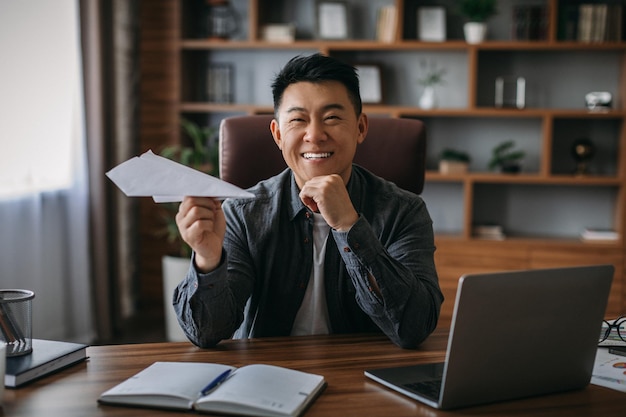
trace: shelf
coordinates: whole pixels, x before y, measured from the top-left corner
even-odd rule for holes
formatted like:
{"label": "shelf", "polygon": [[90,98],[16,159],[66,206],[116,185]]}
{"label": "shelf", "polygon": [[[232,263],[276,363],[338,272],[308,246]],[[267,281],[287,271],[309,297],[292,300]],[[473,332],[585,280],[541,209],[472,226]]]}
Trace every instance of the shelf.
{"label": "shelf", "polygon": [[235,113],[256,114],[273,113],[273,108],[271,105],[265,106],[238,104],[218,104],[198,102],[184,102],[179,104],[179,111],[191,113],[209,113],[213,112],[224,113]]}
{"label": "shelf", "polygon": [[458,182],[487,183],[533,184],[556,185],[581,186],[589,186],[593,185],[617,187],[623,185],[624,181],[620,178],[604,176],[576,176],[556,175],[548,176],[537,174],[528,174],[524,173],[520,174],[484,173],[450,174],[444,174],[434,171],[427,171],[425,177],[427,181],[440,182]]}
{"label": "shelf", "polygon": [[298,49],[343,50],[440,50],[463,50],[467,51],[474,50],[502,50],[506,51],[525,50],[558,50],[569,51],[626,50],[626,42],[601,42],[587,43],[581,42],[519,41],[488,41],[478,44],[469,44],[462,40],[441,42],[425,42],[406,40],[390,43],[368,40],[349,40],[333,41],[311,40],[298,40],[287,43],[256,40],[225,40],[203,39],[182,39],[179,47],[184,50],[241,49]]}
{"label": "shelf", "polygon": [[[427,134],[425,187],[422,195],[433,220],[437,250],[435,254],[440,281],[452,300],[459,274],[472,270],[518,268],[607,262],[616,265],[615,292],[609,310],[624,312],[626,296],[624,238],[617,242],[582,242],[577,235],[584,227],[613,228],[623,236],[626,232],[626,69],[626,42],[584,42],[560,40],[563,20],[558,17],[566,5],[579,5],[586,1],[535,0],[531,3],[545,5],[549,13],[544,41],[511,41],[512,12],[515,2],[498,0],[499,13],[488,21],[490,38],[479,44],[468,44],[463,40],[462,17],[451,7],[452,1],[348,0],[347,4],[354,7],[354,40],[315,40],[314,0],[298,2],[259,0],[230,0],[240,13],[242,29],[233,40],[198,39],[199,14],[204,0],[178,0],[173,18],[180,25],[170,40],[179,66],[172,76],[178,94],[174,110],[213,127],[224,117],[236,114],[272,114],[273,110],[269,86],[273,75],[293,55],[321,52],[355,64],[379,64],[383,83],[383,103],[362,106],[369,117],[403,117],[424,120]],[[232,104],[203,103],[204,65],[208,62],[232,64],[234,91]],[[417,8],[423,4],[447,6],[447,42],[424,42],[417,40]],[[504,174],[486,171],[493,148],[509,138],[527,154],[520,174]],[[526,78],[526,108],[494,108],[495,79],[503,75]],[[423,87],[417,81],[422,61],[446,68],[446,83],[436,87],[440,107],[428,110],[417,107]],[[396,42],[384,43],[374,40],[377,9],[384,4],[395,4],[401,14]],[[461,175],[440,174],[437,169],[440,152],[447,147],[468,151],[472,159],[469,172]],[[576,166],[570,150],[575,139],[592,138],[597,150],[588,168],[597,175],[579,176],[569,175]],[[266,42],[259,39],[259,29],[268,22],[294,22],[299,39],[291,43]],[[501,223],[509,237],[496,241],[471,237],[473,223]],[[588,111],[585,106],[585,95],[592,91],[610,91],[613,96],[613,108],[606,111]],[[626,11],[626,0],[619,1]]]}
{"label": "shelf", "polygon": [[565,41],[535,41],[531,42],[513,41],[487,41],[477,45],[473,45],[469,47],[479,50],[502,50],[506,51],[525,50],[535,50],[539,51],[543,50],[556,51],[588,51],[611,50],[626,50],[626,43],[622,42],[591,42],[587,43],[583,42]]}
{"label": "shelf", "polygon": [[435,243],[448,243],[481,245],[492,245],[531,246],[562,247],[598,249],[623,249],[623,244],[619,241],[584,241],[579,238],[556,238],[547,236],[525,237],[508,236],[502,240],[473,237],[467,238],[458,234],[437,233],[435,236]]}
{"label": "shelf", "polygon": [[[578,110],[560,109],[504,109],[485,107],[469,109],[463,108],[440,108],[429,110],[425,110],[418,107],[410,106],[381,105],[363,104],[363,110],[369,114],[379,114],[395,115],[399,117],[490,117],[511,118],[543,118],[547,117],[569,119],[621,119],[626,117],[626,111],[613,110],[605,111],[590,111],[583,109]],[[179,109],[186,112],[208,112],[219,111],[255,113],[265,113],[274,111],[271,105],[238,104],[218,104],[203,102],[180,102]]]}

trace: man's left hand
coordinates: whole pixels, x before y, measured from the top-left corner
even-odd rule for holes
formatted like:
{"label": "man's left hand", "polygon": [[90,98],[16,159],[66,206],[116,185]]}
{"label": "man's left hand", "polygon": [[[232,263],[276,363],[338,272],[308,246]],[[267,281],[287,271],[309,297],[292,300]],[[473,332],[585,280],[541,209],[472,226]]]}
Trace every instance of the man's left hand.
{"label": "man's left hand", "polygon": [[339,231],[346,231],[350,229],[358,219],[358,214],[354,208],[351,201],[345,185],[341,177],[335,173],[331,175],[321,176],[315,177],[306,182],[302,188],[299,195],[304,204],[314,212],[319,212],[324,218],[330,227]]}

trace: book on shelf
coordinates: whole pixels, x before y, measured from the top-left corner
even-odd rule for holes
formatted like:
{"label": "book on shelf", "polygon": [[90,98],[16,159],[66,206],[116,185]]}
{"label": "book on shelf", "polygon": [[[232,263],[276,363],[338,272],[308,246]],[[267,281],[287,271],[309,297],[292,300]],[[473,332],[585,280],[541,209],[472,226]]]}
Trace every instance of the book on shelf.
{"label": "book on shelf", "polygon": [[202,413],[217,413],[253,416],[300,416],[325,388],[326,384],[323,376],[277,366],[262,364],[253,364],[237,368],[223,364],[190,362],[156,362],[135,375],[101,394],[98,401],[104,404],[196,411]]}
{"label": "book on shelf", "polygon": [[568,41],[578,40],[577,39],[579,16],[579,7],[576,5],[562,5],[559,10],[558,37],[559,40]]}
{"label": "book on shelf", "polygon": [[32,339],[32,352],[26,355],[6,357],[5,387],[16,388],[34,380],[45,376],[85,360],[87,357],[86,351],[87,345],[79,343],[38,339]]}
{"label": "book on shelf", "polygon": [[619,234],[617,231],[610,229],[603,229],[585,228],[581,234],[581,239],[587,241],[615,241],[619,239]]}
{"label": "book on shelf", "polygon": [[474,236],[480,238],[484,239],[501,240],[505,239],[505,234],[501,225],[493,224],[480,224],[478,225],[474,225],[472,229]]}
{"label": "book on shelf", "polygon": [[512,35],[513,39],[522,41],[527,40],[544,40],[547,38],[548,20],[547,8],[545,6],[529,5],[515,5],[513,9],[512,30]]}
{"label": "book on shelf", "polygon": [[397,15],[395,5],[388,5],[380,8],[378,12],[376,31],[376,39],[381,42],[391,43],[395,41],[395,37],[397,25]]}

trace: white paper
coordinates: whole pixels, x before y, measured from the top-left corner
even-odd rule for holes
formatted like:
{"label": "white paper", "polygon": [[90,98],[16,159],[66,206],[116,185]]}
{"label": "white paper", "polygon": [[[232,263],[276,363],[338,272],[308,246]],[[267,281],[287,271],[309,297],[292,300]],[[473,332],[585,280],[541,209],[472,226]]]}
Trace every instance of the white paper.
{"label": "white paper", "polygon": [[626,357],[609,353],[607,348],[599,348],[595,360],[591,382],[593,384],[611,388],[620,391],[626,392]]}
{"label": "white paper", "polygon": [[173,202],[179,202],[186,196],[225,198],[253,198],[254,195],[234,185],[166,158],[156,155],[150,150],[138,157],[134,157],[120,164],[105,174],[129,197],[150,196],[158,203]]}

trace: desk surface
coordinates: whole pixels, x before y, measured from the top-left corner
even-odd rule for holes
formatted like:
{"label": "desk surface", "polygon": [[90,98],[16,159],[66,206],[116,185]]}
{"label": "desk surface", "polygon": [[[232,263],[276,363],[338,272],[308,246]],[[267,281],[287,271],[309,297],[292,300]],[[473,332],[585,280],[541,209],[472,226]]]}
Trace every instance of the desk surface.
{"label": "desk surface", "polygon": [[445,412],[435,410],[394,392],[364,377],[363,370],[369,368],[442,361],[445,354],[447,331],[437,330],[418,350],[402,350],[381,336],[365,335],[277,338],[225,341],[213,349],[200,349],[187,342],[88,347],[89,360],[21,388],[5,390],[4,411],[0,415],[16,417],[159,416],[191,416],[200,414],[101,405],[96,402],[99,394],[156,361],[196,361],[222,363],[237,366],[255,363],[269,363],[324,375],[329,386],[306,413],[304,417],[327,416],[433,416],[445,415],[534,416],[623,416],[626,402],[626,394],[605,388],[591,385],[583,390]]}

